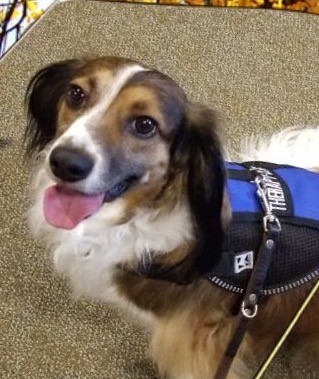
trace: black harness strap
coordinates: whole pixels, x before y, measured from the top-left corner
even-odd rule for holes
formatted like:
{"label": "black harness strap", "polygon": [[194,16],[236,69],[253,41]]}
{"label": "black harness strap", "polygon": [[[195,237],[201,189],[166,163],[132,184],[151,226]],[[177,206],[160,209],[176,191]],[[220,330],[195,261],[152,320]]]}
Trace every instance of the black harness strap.
{"label": "black harness strap", "polygon": [[249,280],[241,305],[240,313],[237,318],[237,325],[233,336],[228,345],[214,377],[214,379],[225,379],[228,373],[234,358],[235,357],[249,325],[250,321],[257,315],[258,309],[258,305],[263,287],[273,255],[276,249],[281,227],[278,218],[272,214],[266,199],[262,181],[258,175],[255,179],[257,187],[257,193],[265,213],[264,220],[264,233],[262,242],[256,263]]}

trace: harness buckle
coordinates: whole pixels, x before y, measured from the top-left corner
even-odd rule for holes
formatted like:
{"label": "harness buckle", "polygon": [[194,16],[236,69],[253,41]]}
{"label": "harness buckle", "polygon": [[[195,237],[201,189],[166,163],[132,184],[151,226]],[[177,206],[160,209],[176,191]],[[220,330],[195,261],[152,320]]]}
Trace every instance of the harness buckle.
{"label": "harness buckle", "polygon": [[[263,218],[263,223],[264,231],[267,232],[271,229],[274,230],[274,226],[276,229],[276,231],[280,232],[281,230],[281,225],[279,219],[273,214],[266,214]],[[270,226],[272,227],[269,227]]]}

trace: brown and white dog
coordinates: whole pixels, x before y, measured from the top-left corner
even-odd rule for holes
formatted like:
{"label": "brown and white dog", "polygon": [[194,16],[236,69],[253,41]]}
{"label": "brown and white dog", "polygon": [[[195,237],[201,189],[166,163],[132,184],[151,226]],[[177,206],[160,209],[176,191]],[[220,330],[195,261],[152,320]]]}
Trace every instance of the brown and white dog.
{"label": "brown and white dog", "polygon": [[[89,60],[69,60],[46,67],[34,76],[29,86],[27,96],[29,119],[26,134],[29,154],[40,152],[40,164],[33,182],[34,204],[29,213],[30,226],[35,236],[54,252],[54,262],[58,272],[67,277],[76,295],[103,300],[136,314],[152,329],[151,354],[161,373],[172,379],[212,379],[236,324],[236,319],[231,311],[237,301],[235,295],[213,286],[204,277],[218,262],[222,251],[223,231],[231,221],[231,212],[227,201],[223,156],[215,123],[214,113],[209,109],[189,102],[183,90],[168,76],[127,59],[107,57]],[[269,348],[280,335],[309,289],[307,285],[293,291],[272,297],[262,305],[246,336],[229,374],[228,378],[251,378],[250,366],[255,355]],[[316,362],[319,352],[318,296],[293,332],[300,351],[306,352],[310,362]],[[274,161],[287,150],[283,163],[303,164],[299,162],[289,162],[291,145],[297,145],[303,133],[291,131],[276,136],[265,146],[254,147],[249,158],[267,160],[267,151]],[[318,166],[314,159],[303,163],[307,168]],[[318,130],[304,131],[319,141]]]}

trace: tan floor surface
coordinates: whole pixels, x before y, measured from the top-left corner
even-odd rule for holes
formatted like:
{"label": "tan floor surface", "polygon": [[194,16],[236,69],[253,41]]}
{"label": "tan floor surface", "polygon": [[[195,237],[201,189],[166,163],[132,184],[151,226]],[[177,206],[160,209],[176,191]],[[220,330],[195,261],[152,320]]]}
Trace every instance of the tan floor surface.
{"label": "tan floor surface", "polygon": [[[53,275],[48,254],[30,238],[25,225],[24,213],[28,205],[27,187],[29,168],[24,161],[21,143],[25,122],[23,104],[23,96],[29,79],[36,70],[54,61],[86,55],[120,55],[135,58],[170,74],[185,87],[191,98],[209,104],[218,110],[225,126],[227,143],[233,148],[237,148],[239,139],[252,133],[267,133],[291,125],[315,125],[319,119],[319,68],[319,17],[296,13],[223,9],[209,9],[121,4],[80,0],[60,4],[52,9],[20,42],[0,63],[0,137],[9,140],[10,144],[0,149],[0,378],[57,379],[75,378],[88,379],[155,379],[156,375],[146,357],[146,338],[136,325],[124,320],[106,306],[81,301],[74,302],[65,283]],[[287,379],[293,376],[287,372],[285,359],[277,359],[266,378]],[[295,371],[295,378],[311,378],[301,371]]]}

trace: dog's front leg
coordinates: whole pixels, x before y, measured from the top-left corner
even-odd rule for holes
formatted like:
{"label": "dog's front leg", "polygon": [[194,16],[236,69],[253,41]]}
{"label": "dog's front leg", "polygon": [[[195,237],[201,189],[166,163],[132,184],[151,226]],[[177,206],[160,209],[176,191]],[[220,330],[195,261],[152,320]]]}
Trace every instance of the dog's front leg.
{"label": "dog's front leg", "polygon": [[[178,314],[171,315],[160,320],[155,328],[151,344],[151,354],[160,372],[164,377],[168,376],[169,379],[213,379],[217,369],[218,365],[221,360],[226,346],[232,334],[234,327],[234,319],[231,317],[224,319],[220,314],[212,314],[209,318],[201,316],[192,312],[185,311]],[[227,379],[251,379],[251,374],[248,370],[242,358],[247,356],[246,342],[242,346],[239,356],[235,359]]]}

